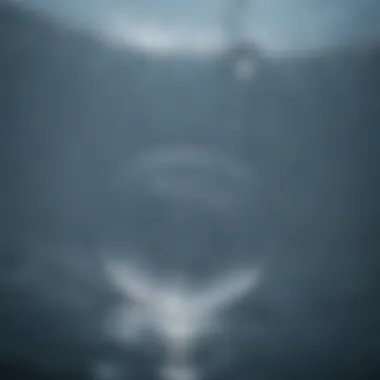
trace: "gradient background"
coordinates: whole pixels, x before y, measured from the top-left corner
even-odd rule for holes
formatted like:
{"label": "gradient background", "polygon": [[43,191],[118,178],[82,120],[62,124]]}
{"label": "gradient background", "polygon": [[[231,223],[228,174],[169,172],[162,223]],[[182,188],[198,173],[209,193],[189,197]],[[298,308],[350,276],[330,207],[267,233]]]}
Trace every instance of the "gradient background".
{"label": "gradient background", "polygon": [[[272,258],[266,279],[252,306],[252,320],[259,325],[259,335],[251,341],[242,343],[246,350],[240,363],[219,378],[276,379],[379,379],[380,330],[379,325],[379,192],[378,167],[380,136],[380,3],[374,0],[308,1],[257,1],[257,8],[248,18],[248,34],[263,52],[263,61],[256,78],[238,87],[218,56],[197,57],[143,53],[121,42],[132,32],[164,35],[164,41],[188,41],[217,38],[222,7],[218,1],[55,1],[51,0],[5,1],[0,2],[0,136],[1,151],[0,246],[0,379],[84,379],[87,364],[97,356],[111,355],[101,336],[102,320],[113,298],[96,256],[103,245],[121,238],[123,208],[109,201],[115,199],[114,180],[136,154],[152,146],[179,142],[202,143],[233,153],[246,163],[266,186],[255,214],[271,247]],[[148,45],[156,52],[161,40],[150,38]]]}

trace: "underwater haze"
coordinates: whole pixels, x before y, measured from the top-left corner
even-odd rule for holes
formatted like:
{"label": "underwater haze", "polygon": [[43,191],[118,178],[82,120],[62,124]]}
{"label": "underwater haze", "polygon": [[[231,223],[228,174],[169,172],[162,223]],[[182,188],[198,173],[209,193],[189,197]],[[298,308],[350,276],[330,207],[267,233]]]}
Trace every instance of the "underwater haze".
{"label": "underwater haze", "polygon": [[253,0],[233,19],[238,1],[175,1],[3,0],[0,4],[0,172],[1,176],[0,219],[0,379],[124,380],[129,379],[194,380],[222,379],[298,380],[379,379],[380,215],[378,168],[380,136],[380,7],[378,1],[362,0]]}

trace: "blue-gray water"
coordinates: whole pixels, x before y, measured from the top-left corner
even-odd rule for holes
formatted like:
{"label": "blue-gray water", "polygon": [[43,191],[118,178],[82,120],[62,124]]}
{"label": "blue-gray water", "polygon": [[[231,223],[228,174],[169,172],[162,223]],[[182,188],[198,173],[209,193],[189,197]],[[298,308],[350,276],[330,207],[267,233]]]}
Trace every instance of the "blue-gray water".
{"label": "blue-gray water", "polygon": [[[380,44],[376,43],[377,22],[360,24],[357,32],[372,38],[357,37],[350,20],[365,16],[374,21],[380,15],[364,1],[334,2],[334,9],[321,3],[288,8],[266,5],[273,30],[287,26],[286,41],[296,41],[302,34],[307,48],[319,45],[302,56],[266,57],[252,82],[236,83],[221,56],[199,59],[149,56],[103,39],[91,31],[81,32],[79,25],[97,31],[96,23],[105,8],[80,2],[77,9],[62,6],[63,2],[38,2],[51,8],[48,13],[0,5],[0,85],[1,203],[0,352],[2,364],[0,378],[62,379],[88,378],[88,368],[100,358],[121,361],[138,378],[154,378],[159,354],[136,347],[123,351],[106,341],[102,331],[106,314],[118,299],[105,278],[100,257],[110,248],[123,252],[138,247],[146,253],[143,260],[163,271],[182,255],[189,259],[188,272],[205,278],[237,262],[252,264],[263,258],[266,276],[251,301],[237,310],[233,324],[254,326],[255,333],[246,337],[242,332],[229,342],[240,355],[216,378],[271,379],[359,379],[378,378],[379,332],[379,237],[378,165],[380,108],[379,78]],[[164,164],[164,171],[152,164],[146,172],[133,165],[143,153],[178,144],[200,145],[208,152],[218,152],[220,172],[211,165],[199,166],[198,152],[183,162],[174,155],[174,171]],[[178,224],[169,211],[183,198],[156,199],[151,193],[156,176],[177,183],[176,172],[184,171],[185,182],[196,183],[195,207],[185,208],[186,222]],[[292,8],[320,26],[317,39],[307,39],[302,30],[289,32]],[[252,175],[252,187],[230,175],[229,163],[236,161]],[[155,19],[163,20],[173,10],[166,1],[167,7],[146,7]],[[342,47],[340,37],[324,51],[322,41],[345,35]],[[142,1],[124,5],[143,15]],[[225,199],[234,207],[218,207],[218,198]],[[321,26],[321,14],[330,21],[329,28]],[[57,21],[63,11],[67,16],[63,24]],[[274,32],[274,45],[284,33]],[[181,8],[178,12],[183,17],[191,14]],[[356,40],[372,42],[364,45]]]}

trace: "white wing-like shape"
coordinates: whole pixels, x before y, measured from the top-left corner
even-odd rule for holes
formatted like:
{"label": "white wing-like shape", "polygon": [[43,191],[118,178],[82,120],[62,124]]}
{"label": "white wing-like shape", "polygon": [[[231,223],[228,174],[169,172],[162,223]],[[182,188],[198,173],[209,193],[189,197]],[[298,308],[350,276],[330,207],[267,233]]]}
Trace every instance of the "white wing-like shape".
{"label": "white wing-like shape", "polygon": [[106,267],[114,285],[123,296],[133,301],[135,305],[126,314],[122,314],[119,326],[122,330],[142,330],[144,324],[151,328],[170,346],[175,347],[186,346],[201,336],[218,318],[218,314],[227,309],[252,291],[259,281],[259,272],[252,270],[243,270],[221,278],[216,283],[200,292],[193,293],[179,286],[164,287],[155,285],[151,281],[125,262],[110,261]]}
{"label": "white wing-like shape", "polygon": [[122,295],[128,297],[133,301],[140,304],[148,304],[152,302],[156,294],[154,285],[144,276],[137,270],[130,266],[126,263],[115,260],[110,260],[107,264],[106,268],[112,283]]}
{"label": "white wing-like shape", "polygon": [[239,271],[227,277],[223,277],[216,283],[195,298],[193,307],[200,312],[206,315],[220,312],[220,309],[225,309],[241,299],[252,291],[258,283],[260,279],[259,271],[249,270]]}
{"label": "white wing-like shape", "polygon": [[252,270],[242,270],[221,278],[217,282],[200,292],[190,292],[188,288],[184,288],[177,283],[173,283],[168,286],[158,286],[126,262],[111,260],[107,265],[107,271],[114,286],[124,297],[133,301],[135,305],[126,309],[121,308],[116,319],[111,320],[111,324],[116,330],[116,334],[127,340],[133,340],[139,337],[140,333],[146,329],[153,331],[164,343],[166,354],[166,363],[162,369],[161,377],[166,380],[195,380],[199,379],[198,371],[192,365],[188,354],[195,343],[211,330],[208,329],[218,323],[218,314],[234,304],[253,290],[259,281],[259,272]]}

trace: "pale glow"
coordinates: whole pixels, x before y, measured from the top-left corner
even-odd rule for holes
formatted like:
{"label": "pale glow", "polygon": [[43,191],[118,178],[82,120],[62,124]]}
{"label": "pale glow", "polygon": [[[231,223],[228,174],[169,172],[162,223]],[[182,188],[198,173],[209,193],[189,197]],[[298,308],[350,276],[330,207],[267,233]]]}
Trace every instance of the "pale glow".
{"label": "pale glow", "polygon": [[[111,316],[110,323],[114,325],[113,333],[123,337],[128,341],[132,335],[138,340],[140,335],[148,331],[161,341],[164,346],[166,355],[166,362],[163,366],[161,375],[166,380],[192,380],[200,378],[195,375],[198,371],[191,364],[188,354],[191,349],[207,337],[218,329],[222,312],[231,307],[236,302],[251,293],[257,284],[259,279],[258,272],[254,270],[241,270],[224,275],[201,291],[184,286],[180,281],[156,281],[122,261],[108,261],[107,269],[111,282],[129,304],[129,308],[124,308],[125,312],[121,318],[115,319]],[[135,329],[134,334],[130,331]]]}
{"label": "pale glow", "polygon": [[184,366],[177,366],[167,365],[160,371],[160,375],[162,379],[167,380],[196,380],[200,379],[198,374],[193,368],[189,368]]}
{"label": "pale glow", "polygon": [[235,72],[237,79],[242,81],[251,79],[254,75],[256,70],[256,65],[254,61],[250,59],[241,59],[236,63]]}
{"label": "pale glow", "polygon": [[120,380],[126,378],[126,370],[119,364],[115,362],[109,361],[100,361],[95,363],[91,371],[92,374],[95,380]]}
{"label": "pale glow", "polygon": [[113,27],[109,29],[109,35],[120,44],[124,45],[146,52],[151,53],[168,55],[173,54],[197,54],[204,55],[213,54],[222,48],[223,42],[219,32],[212,33],[209,31],[199,31],[198,33],[193,30],[180,30],[178,28],[166,28],[160,25],[150,22],[141,22],[137,23],[123,19],[114,18],[110,23]]}

